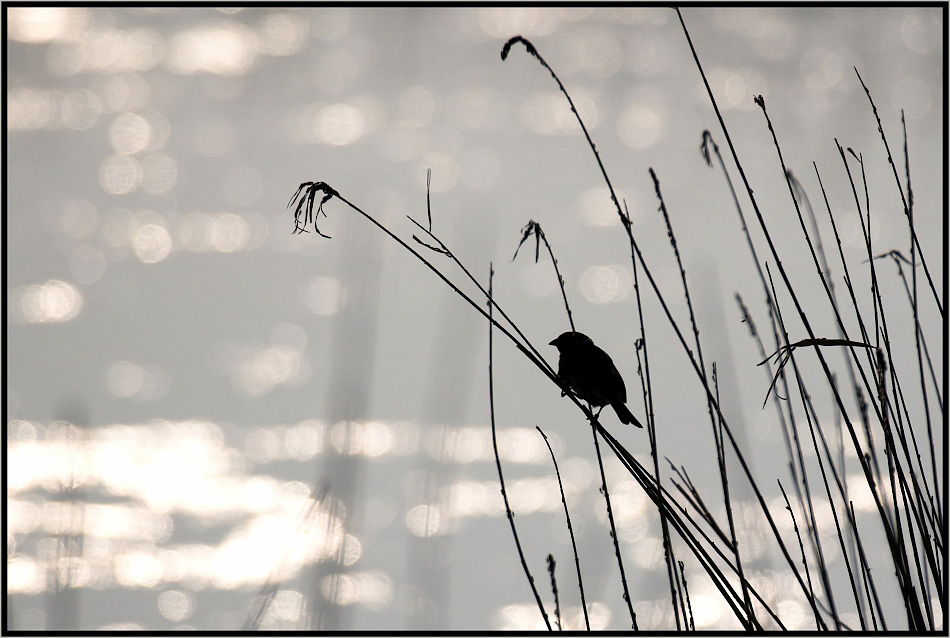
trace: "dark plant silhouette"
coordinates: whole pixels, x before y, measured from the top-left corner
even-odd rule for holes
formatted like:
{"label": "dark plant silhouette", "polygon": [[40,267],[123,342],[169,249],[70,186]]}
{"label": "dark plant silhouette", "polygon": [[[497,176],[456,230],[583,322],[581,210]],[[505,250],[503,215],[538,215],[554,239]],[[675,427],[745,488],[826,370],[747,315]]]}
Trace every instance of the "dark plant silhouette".
{"label": "dark plant silhouette", "polygon": [[[689,317],[688,328],[670,311],[670,291],[662,291],[645,257],[625,206],[618,198],[599,153],[565,86],[531,42],[517,35],[503,45],[501,56],[504,61],[519,44],[551,74],[573,112],[605,182],[629,242],[638,322],[633,332],[653,471],[644,466],[598,422],[599,408],[610,403],[625,422],[626,388],[608,355],[564,366],[565,345],[572,340],[591,341],[576,331],[562,275],[541,226],[532,219],[523,230],[517,252],[533,235],[537,262],[542,240],[552,260],[571,329],[553,342],[563,355],[557,372],[492,297],[492,270],[487,291],[433,231],[431,205],[427,193],[427,226],[412,220],[426,238],[412,237],[432,255],[447,258],[485,297],[476,301],[422,253],[323,182],[302,183],[292,199],[296,233],[316,224],[333,197],[369,220],[419,260],[489,321],[489,394],[493,442],[496,428],[492,360],[493,334],[496,329],[571,400],[591,424],[613,544],[621,573],[622,593],[634,629],[639,628],[627,581],[600,451],[602,439],[655,506],[661,524],[670,603],[677,629],[696,629],[685,573],[691,569],[709,579],[741,627],[751,631],[787,627],[774,598],[744,562],[732,493],[737,480],[750,489],[763,535],[783,559],[782,567],[796,591],[810,611],[816,630],[884,630],[898,626],[914,632],[941,630],[946,602],[947,525],[940,477],[945,459],[937,457],[931,412],[944,418],[943,388],[932,360],[920,319],[917,276],[919,265],[933,292],[936,311],[943,317],[943,304],[921,250],[915,227],[905,126],[905,185],[901,184],[876,107],[860,74],[900,191],[902,209],[909,229],[909,260],[896,248],[883,253],[872,245],[870,203],[863,155],[836,143],[858,212],[870,290],[858,290],[817,165],[812,164],[834,237],[838,263],[828,256],[806,186],[785,164],[778,131],[769,117],[763,96],[755,97],[776,152],[775,170],[784,177],[802,234],[777,241],[764,217],[680,12],[675,10],[713,108],[761,239],[753,240],[730,172],[710,131],[702,132],[701,153],[709,167],[715,156],[732,197],[755,270],[768,319],[764,333],[757,328],[753,312],[736,292],[740,313],[760,354],[761,366],[777,361],[774,373],[766,371],[766,405],[771,397],[785,445],[789,480],[770,475],[765,482],[756,477],[722,407],[716,364],[705,360],[687,275],[656,171],[649,170],[678,270]],[[685,468],[666,458],[673,474],[668,490],[660,472],[647,332],[644,320],[641,275],[695,375],[693,388],[705,398],[719,472],[724,520],[710,486],[694,484]],[[891,256],[906,291],[914,334],[899,335],[887,326],[896,301],[882,296],[877,264]],[[819,299],[807,307],[782,262],[782,253],[804,251],[814,268]],[[848,471],[856,469],[874,505],[873,523],[884,539],[882,546],[868,546],[870,521],[857,522]],[[526,576],[547,628],[552,627],[527,564],[508,501],[496,445],[496,461],[507,514]],[[901,369],[893,354],[908,339],[914,340],[921,406],[911,406],[919,394],[910,392],[911,375]],[[881,600],[884,588],[901,596],[904,618],[888,618]],[[819,386],[832,397],[836,421],[820,416],[812,397]],[[819,533],[819,506],[826,506],[833,535]],[[841,355],[849,382],[842,386],[830,358]],[[549,562],[557,623],[561,626],[553,557]],[[864,202],[852,173],[854,161],[860,169]],[[831,324],[819,323],[817,308],[830,311]],[[791,521],[792,533],[782,533],[778,517]],[[785,508],[771,504],[776,484]],[[844,282],[847,298],[835,291],[835,278]],[[925,418],[925,429],[911,417],[919,409]],[[738,462],[738,471],[727,471],[727,459]],[[831,551],[841,552],[841,563],[830,560]],[[579,584],[582,566],[574,548]],[[910,283],[902,266],[910,265]]]}

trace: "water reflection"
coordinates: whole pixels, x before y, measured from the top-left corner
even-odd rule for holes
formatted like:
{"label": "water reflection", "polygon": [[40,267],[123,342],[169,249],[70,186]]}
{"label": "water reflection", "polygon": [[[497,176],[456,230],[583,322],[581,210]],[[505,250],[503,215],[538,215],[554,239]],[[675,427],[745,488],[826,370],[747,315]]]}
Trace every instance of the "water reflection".
{"label": "water reflection", "polygon": [[[361,568],[365,541],[347,529],[346,507],[331,497],[316,493],[301,481],[282,481],[251,468],[287,461],[309,462],[322,454],[353,454],[382,458],[416,453],[422,440],[436,440],[411,424],[374,422],[325,424],[315,421],[256,429],[247,436],[243,448],[230,446],[222,427],[207,421],[161,421],[81,429],[64,422],[42,423],[19,420],[10,422],[8,515],[11,553],[7,562],[9,593],[30,596],[49,591],[52,583],[67,582],[73,590],[158,590],[156,605],[163,619],[180,623],[195,616],[204,590],[236,591],[294,581],[307,565],[331,560],[356,570],[328,574],[319,581],[319,594],[334,605],[384,610],[393,604],[396,590],[392,576],[382,570]],[[470,481],[452,487],[451,514],[447,519],[426,506],[411,507],[404,515],[410,532],[424,537],[449,531],[442,523],[474,516],[501,516],[495,482],[477,483],[481,498],[475,498]],[[275,591],[257,623],[261,629],[306,627],[307,599],[300,591],[285,588]],[[525,512],[559,507],[551,480],[523,479],[512,483],[512,501]],[[116,362],[110,371],[115,391],[128,396],[133,381],[140,381],[147,370],[129,362]],[[508,462],[535,463],[537,454],[519,449],[531,431],[525,428],[507,436]],[[227,532],[213,543],[182,540],[182,534],[195,525],[212,526],[227,521]],[[487,441],[487,426],[463,432],[467,442]],[[79,553],[64,549],[68,538],[82,538]],[[47,576],[52,570],[69,574],[56,581]],[[71,500],[61,500],[62,489],[73,490]],[[442,453],[429,445],[429,454]]]}
{"label": "water reflection", "polygon": [[[234,474],[234,450],[225,446],[221,430],[212,423],[189,421],[115,426],[87,430],[77,435],[74,430],[23,422],[12,424],[17,439],[9,448],[9,530],[16,538],[37,534],[82,536],[85,548],[81,556],[71,558],[70,569],[77,573],[72,586],[152,588],[162,583],[204,584],[226,589],[292,578],[305,565],[334,555],[345,545],[344,566],[359,561],[361,542],[346,531],[343,520],[314,498],[300,482],[280,482],[269,476]],[[60,554],[46,550],[40,542],[34,555],[18,553],[11,557],[10,593],[38,592],[46,588],[44,573]],[[211,522],[225,518],[241,522],[217,545],[171,542],[178,516],[187,515]],[[62,485],[81,486],[88,499],[63,502],[41,495],[36,490],[55,491]],[[126,500],[115,503],[93,502],[109,494]]]}
{"label": "water reflection", "polygon": [[[293,582],[308,565],[331,561],[354,570],[328,573],[319,580],[320,595],[333,604],[383,610],[394,604],[397,590],[391,573],[365,565],[367,539],[348,528],[347,508],[324,491],[318,493],[304,482],[281,480],[266,472],[282,462],[307,463],[326,455],[359,455],[388,462],[421,452],[453,463],[493,465],[488,426],[421,430],[412,423],[375,421],[328,424],[317,420],[253,429],[240,445],[233,445],[222,426],[204,420],[164,421],[81,429],[62,421],[48,423],[14,420],[9,425],[8,470],[8,586],[11,594],[34,595],[51,590],[51,583],[68,582],[72,588],[158,590],[157,609],[166,620],[180,622],[195,616],[203,590],[237,591]],[[403,509],[402,520],[409,534],[424,539],[459,532],[468,519],[505,517],[496,480],[458,479],[447,485],[444,505],[414,504]],[[642,489],[609,464],[615,519],[625,554],[640,573],[664,570],[663,545]],[[561,505],[554,476],[510,478],[507,487],[512,508],[520,515],[543,514],[560,517]],[[780,596],[796,589],[791,574],[750,569],[749,578],[767,599],[780,598],[776,605],[788,627],[808,627],[809,617],[796,615],[803,601]],[[499,448],[508,467],[546,465],[546,449],[533,428],[511,428],[499,433]],[[275,590],[258,621],[261,629],[302,627],[308,608],[302,592],[286,588]],[[565,495],[577,517],[598,478],[589,460],[569,456],[561,461]],[[689,581],[696,627],[719,627],[732,622],[730,611],[709,582]],[[760,516],[754,503],[736,503],[736,519],[746,560],[755,561],[765,543],[754,538]],[[534,604],[512,604],[498,611],[497,627],[511,629],[535,628],[540,621]],[[828,503],[815,497],[815,516],[830,565],[841,558],[835,551],[834,524]],[[667,601],[637,601],[639,622],[672,623]],[[386,528],[397,513],[392,496],[385,502],[375,496],[372,529]],[[207,528],[227,523],[217,542],[194,542],[181,537],[194,524]],[[612,615],[605,605],[594,601],[589,609],[592,627],[607,627]],[[875,508],[860,492],[861,476],[848,477],[857,512]],[[564,628],[582,628],[580,611],[564,602]],[[592,507],[600,528],[607,528],[604,508]],[[792,534],[790,518],[776,518],[782,533]],[[277,331],[284,343],[294,342],[292,329]],[[141,376],[144,368],[120,361],[112,367],[124,366]],[[83,539],[78,553],[67,548],[70,539]],[[551,435],[553,447],[561,448],[559,437]],[[58,581],[47,576],[52,572],[65,574]],[[775,503],[772,510],[781,511],[785,503]],[[582,523],[575,531],[584,539]]]}
{"label": "water reflection", "polygon": [[[242,448],[229,445],[221,427],[208,421],[163,421],[79,429],[62,422],[45,424],[20,420],[11,422],[8,454],[9,532],[16,545],[8,565],[11,593],[35,593],[46,590],[45,572],[55,565],[74,571],[73,587],[155,588],[163,584],[228,589],[293,579],[305,565],[339,555],[343,566],[356,565],[363,554],[363,541],[345,528],[345,509],[317,496],[301,481],[284,481],[248,469],[286,461],[306,462],[328,453],[378,458],[410,455],[422,450],[443,459],[445,450],[457,451],[456,463],[493,462],[487,426],[463,428],[450,438],[436,428],[421,435],[413,424],[375,422],[326,424],[316,421],[257,429],[248,434]],[[447,512],[428,505],[411,506],[404,515],[409,532],[422,537],[448,532],[465,518],[504,516],[496,482],[461,480],[448,486]],[[392,599],[392,582],[384,573],[351,573],[331,582],[339,604],[385,605]],[[553,477],[513,479],[508,487],[513,507],[523,514],[560,511],[558,488]],[[515,428],[501,434],[499,445],[506,463],[534,465],[546,461],[546,447],[532,428]],[[119,361],[110,368],[110,388],[122,397],[141,391],[149,369]],[[227,520],[232,527],[218,544],[185,543],[175,540],[188,519],[210,525]],[[35,553],[28,553],[26,540],[37,536],[50,542],[65,535],[84,538],[82,554],[65,559],[37,543]],[[592,473],[569,471],[564,487],[571,502],[590,487]],[[62,489],[82,489],[83,498],[64,502],[53,496]],[[187,604],[176,594],[168,594],[162,604],[170,608]],[[573,468],[576,462],[566,459],[565,468]],[[444,450],[431,445],[443,441]]]}

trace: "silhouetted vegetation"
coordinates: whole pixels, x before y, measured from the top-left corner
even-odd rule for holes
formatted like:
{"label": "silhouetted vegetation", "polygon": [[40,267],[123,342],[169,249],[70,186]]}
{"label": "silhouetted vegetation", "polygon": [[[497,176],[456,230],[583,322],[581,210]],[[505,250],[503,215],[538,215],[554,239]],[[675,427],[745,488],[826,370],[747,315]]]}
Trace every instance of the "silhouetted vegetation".
{"label": "silhouetted vegetation", "polygon": [[[636,610],[630,596],[600,449],[602,439],[656,507],[661,525],[670,601],[677,630],[696,629],[687,584],[687,567],[707,576],[744,630],[788,629],[774,597],[748,568],[736,530],[750,522],[735,515],[731,488],[738,481],[751,489],[760,524],[811,613],[815,629],[942,631],[947,600],[945,575],[947,534],[943,456],[938,455],[933,423],[944,422],[944,383],[932,363],[931,348],[944,351],[940,334],[926,334],[919,319],[925,304],[945,319],[942,300],[916,235],[905,127],[905,180],[903,184],[870,91],[861,79],[899,190],[908,234],[909,259],[899,250],[872,246],[872,216],[863,155],[836,143],[852,192],[867,256],[860,264],[848,263],[817,164],[814,168],[838,255],[827,253],[807,191],[785,164],[780,140],[791,133],[774,128],[761,95],[754,98],[763,116],[802,231],[800,237],[774,235],[764,217],[680,12],[676,11],[717,119],[743,195],[753,209],[747,220],[731,171],[710,131],[701,131],[701,157],[712,168],[714,155],[735,205],[764,300],[765,330],[758,329],[753,312],[736,292],[737,307],[762,358],[765,407],[771,398],[786,450],[788,477],[755,475],[727,417],[723,414],[715,362],[707,361],[673,224],[678,214],[667,209],[657,172],[649,169],[683,289],[662,291],[644,254],[625,203],[619,200],[602,159],[567,89],[533,44],[519,35],[505,43],[500,56],[505,59],[520,45],[550,73],[574,114],[601,173],[629,243],[637,316],[635,339],[645,424],[650,443],[652,467],[645,467],[599,423],[595,410],[577,397],[493,297],[491,278],[486,289],[434,232],[427,198],[428,225],[413,222],[423,234],[414,247],[322,181],[302,183],[293,197],[295,233],[316,226],[324,206],[334,198],[365,217],[424,264],[489,322],[489,386],[491,395],[493,335],[496,329],[573,402],[591,425],[612,540],[621,576],[621,591],[634,629],[638,628]],[[671,475],[662,479],[652,398],[657,391],[650,374],[650,346],[642,308],[646,295],[655,297],[704,393],[720,478],[721,495],[710,485],[695,486],[685,469],[667,458]],[[868,545],[869,522],[857,523],[848,470],[859,468],[884,540],[882,547]],[[817,296],[794,288],[781,255],[805,249],[815,269]],[[575,328],[563,279],[541,225],[529,220],[517,249],[534,236],[536,262],[543,242],[552,261],[572,332]],[[550,618],[526,562],[508,499],[496,443],[496,462],[507,514],[525,572],[545,623],[551,630]],[[884,257],[891,257],[907,294],[905,299],[884,298],[879,281],[890,274],[878,271]],[[483,298],[472,298],[434,260],[448,258],[451,268],[475,284]],[[913,318],[913,335],[889,331],[888,317],[908,309]],[[812,399],[819,387],[834,399],[835,420],[820,417]],[[881,601],[883,591],[901,596],[904,615],[886,613]],[[898,369],[895,351],[914,348],[917,371]],[[682,294],[689,312],[689,326],[670,312],[671,299]],[[835,537],[819,534],[819,503],[830,511]],[[843,354],[847,381],[843,383],[827,359],[832,350]],[[558,627],[561,623],[553,558],[548,561]],[[777,512],[769,504],[774,480],[786,505]],[[857,267],[867,269],[870,290],[856,287]],[[825,302],[834,322],[828,325],[813,318]],[[794,536],[780,532],[779,517],[790,517]],[[586,621],[587,611],[576,546],[574,550]],[[921,294],[917,269],[922,270],[931,294]],[[789,335],[791,323],[808,335],[798,340]],[[847,297],[840,299],[833,281],[844,281]],[[755,224],[764,240],[754,241],[747,224]],[[885,215],[893,203],[875,205],[876,215]],[[490,397],[493,443],[496,426],[494,400]],[[739,473],[727,471],[729,458],[738,463]],[[574,535],[562,490],[568,530]],[[832,563],[831,552],[839,552],[844,561]]]}

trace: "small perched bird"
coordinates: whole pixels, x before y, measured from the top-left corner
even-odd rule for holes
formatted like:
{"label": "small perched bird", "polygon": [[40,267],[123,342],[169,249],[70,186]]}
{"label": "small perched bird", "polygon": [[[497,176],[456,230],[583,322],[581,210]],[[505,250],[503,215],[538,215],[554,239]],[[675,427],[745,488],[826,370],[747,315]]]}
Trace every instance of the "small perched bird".
{"label": "small perched bird", "polygon": [[626,393],[624,381],[608,354],[594,344],[589,337],[579,332],[565,332],[549,343],[560,351],[558,375],[563,384],[576,394],[578,398],[587,402],[593,407],[602,407],[608,404],[613,408],[622,423],[643,427],[625,405]]}

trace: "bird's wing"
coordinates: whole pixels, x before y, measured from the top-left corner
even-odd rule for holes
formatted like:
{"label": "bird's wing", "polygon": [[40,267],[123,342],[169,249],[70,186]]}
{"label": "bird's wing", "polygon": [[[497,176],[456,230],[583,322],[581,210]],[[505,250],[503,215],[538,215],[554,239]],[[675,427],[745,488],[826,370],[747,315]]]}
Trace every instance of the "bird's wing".
{"label": "bird's wing", "polygon": [[624,382],[622,377],[608,354],[597,346],[594,347],[595,352],[592,352],[592,357],[597,359],[595,367],[601,377],[599,385],[604,395],[608,397],[611,403],[618,398],[622,403],[626,403],[626,391]]}

